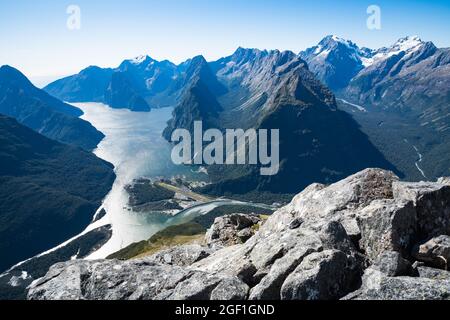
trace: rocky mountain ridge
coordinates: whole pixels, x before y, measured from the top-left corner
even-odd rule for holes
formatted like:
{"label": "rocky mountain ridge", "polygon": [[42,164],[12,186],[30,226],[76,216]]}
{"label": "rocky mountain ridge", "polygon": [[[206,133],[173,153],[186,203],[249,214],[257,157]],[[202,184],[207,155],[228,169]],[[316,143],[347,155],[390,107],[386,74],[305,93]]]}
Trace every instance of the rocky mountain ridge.
{"label": "rocky mountain ridge", "polygon": [[[449,258],[450,214],[450,186],[447,178],[434,182],[409,183],[400,181],[392,172],[376,169],[367,169],[331,185],[313,184],[295,197],[290,204],[276,211],[246,243],[227,246],[235,228],[225,228],[233,219],[219,218],[208,233],[206,245],[191,245],[173,248],[146,258],[126,261],[108,260],[91,261],[77,260],[54,265],[44,277],[32,283],[28,295],[28,299],[175,299],[223,299],[302,299],[317,300],[340,299],[450,299],[450,278],[446,262]],[[217,225],[223,230],[230,230],[223,245],[218,245],[214,229]],[[214,245],[208,246],[213,237]]]}
{"label": "rocky mountain ridge", "polygon": [[[448,118],[450,109],[449,97],[450,69],[449,48],[436,48],[432,42],[422,40],[416,36],[402,38],[389,47],[373,50],[367,50],[342,39],[330,36],[324,39],[327,45],[317,46],[300,53],[301,57],[307,61],[314,74],[324,83],[333,87],[333,91],[338,98],[339,108],[350,113],[375,145],[385,156],[391,162],[410,180],[431,179],[450,174],[448,164],[450,130]],[[342,86],[332,86],[336,79],[342,80]]]}
{"label": "rocky mountain ridge", "polygon": [[[252,191],[282,193],[294,193],[303,188],[313,181],[332,182],[367,167],[376,166],[395,170],[371,144],[360,131],[356,123],[345,113],[337,109],[335,97],[330,90],[321,84],[309,70],[305,62],[291,52],[269,51],[239,48],[232,56],[221,59],[208,65],[203,58],[203,73],[197,72],[187,89],[180,96],[181,103],[174,109],[173,116],[164,132],[164,136],[169,142],[172,131],[177,128],[185,128],[192,132],[194,121],[202,120],[204,129],[211,127],[223,130],[233,128],[280,129],[280,170],[276,176],[264,177],[260,176],[258,168],[241,166],[209,166],[208,172],[213,184],[199,191],[216,195],[231,194],[244,194]],[[220,83],[222,90],[211,88],[210,83]],[[298,177],[297,181],[290,179],[293,173]]]}

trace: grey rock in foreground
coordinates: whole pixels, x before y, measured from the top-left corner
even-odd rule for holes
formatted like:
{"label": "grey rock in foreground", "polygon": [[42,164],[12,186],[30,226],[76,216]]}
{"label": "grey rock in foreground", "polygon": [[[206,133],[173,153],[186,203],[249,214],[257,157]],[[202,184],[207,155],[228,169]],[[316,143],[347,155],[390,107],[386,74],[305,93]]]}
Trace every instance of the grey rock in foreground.
{"label": "grey rock in foreground", "polygon": [[213,224],[206,233],[205,240],[206,244],[213,248],[218,248],[236,244],[244,243],[246,241],[255,234],[254,226],[261,223],[263,221],[256,215],[240,214],[236,213],[216,218]]}
{"label": "grey rock in foreground", "polygon": [[445,280],[450,281],[450,272],[438,269],[427,267],[425,266],[421,266],[417,268],[418,277],[427,278],[435,280]]}
{"label": "grey rock in foreground", "polygon": [[285,300],[323,300],[338,299],[352,288],[351,273],[347,270],[348,264],[348,258],[343,252],[335,250],[326,250],[326,251],[314,253],[306,257],[298,267],[287,277],[281,289],[281,298]]}
{"label": "grey rock in foreground", "polygon": [[[237,215],[234,220],[218,219],[206,237],[209,246],[182,246],[166,250],[146,259],[121,262],[113,261],[73,261],[54,266],[45,277],[33,283],[29,293],[29,299],[277,299],[450,299],[450,284],[446,271],[432,268],[416,261],[413,249],[434,237],[448,235],[450,200],[450,187],[441,183],[403,183],[391,172],[378,169],[367,169],[331,185],[313,184],[295,197],[290,204],[275,212],[250,239],[241,243],[236,236],[240,231],[252,227],[253,216]],[[441,249],[445,248],[444,241],[440,241]]]}
{"label": "grey rock in foreground", "polygon": [[441,235],[441,236],[433,238],[415,247],[413,253],[414,256],[417,260],[429,263],[436,267],[444,269],[448,269],[448,262],[450,259],[450,236],[445,235]]}
{"label": "grey rock in foreground", "polygon": [[413,269],[411,263],[407,260],[402,257],[400,253],[393,251],[386,251],[381,254],[373,264],[371,268],[379,271],[387,276],[393,277],[398,276],[408,276],[413,274]]}
{"label": "grey rock in foreground", "polygon": [[450,280],[424,278],[420,277],[389,277],[379,271],[369,268],[366,271],[363,277],[363,283],[362,288],[343,298],[346,300],[450,300]]}
{"label": "grey rock in foreground", "polygon": [[157,263],[180,266],[188,266],[209,256],[213,251],[213,250],[207,247],[196,244],[189,245],[177,246],[169,249],[163,250],[147,258],[147,260],[156,262]]}
{"label": "grey rock in foreground", "polygon": [[405,255],[409,253],[410,247],[415,240],[417,225],[417,215],[415,207],[411,201],[392,199],[386,200],[376,200],[362,210],[357,220],[361,234],[360,246],[364,249],[368,258],[372,260],[376,259],[382,252],[389,250],[397,251]]}
{"label": "grey rock in foreground", "polygon": [[450,235],[450,185],[440,183],[424,182],[413,183],[407,182],[396,182],[393,185],[394,198],[398,198],[413,201],[417,212],[417,237],[421,240],[441,235]]}
{"label": "grey rock in foreground", "polygon": [[74,261],[57,264],[50,269],[46,276],[31,284],[27,299],[36,300],[129,300],[191,299],[218,299],[223,300],[246,299],[249,287],[237,278],[224,275],[213,275],[198,271],[192,271],[176,266],[171,266],[144,260],[123,261],[111,260],[104,261]]}

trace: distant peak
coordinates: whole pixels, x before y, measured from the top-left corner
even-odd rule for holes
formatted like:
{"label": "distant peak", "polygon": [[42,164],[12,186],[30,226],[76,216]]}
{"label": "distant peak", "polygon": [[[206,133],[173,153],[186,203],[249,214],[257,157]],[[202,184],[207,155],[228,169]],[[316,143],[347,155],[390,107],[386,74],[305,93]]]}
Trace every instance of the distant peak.
{"label": "distant peak", "polygon": [[416,50],[426,43],[424,42],[417,36],[408,36],[400,39],[391,47],[391,50],[398,51],[407,51]]}
{"label": "distant peak", "polygon": [[407,36],[400,39],[399,40],[398,42],[411,41],[422,42],[421,38],[419,36],[415,35],[411,36]]}
{"label": "distant peak", "polygon": [[26,89],[35,88],[33,84],[31,82],[22,72],[15,68],[8,65],[4,65],[0,67],[0,84],[5,84],[8,86],[12,85],[13,86],[17,86],[21,88],[22,89]]}
{"label": "distant peak", "polygon": [[233,55],[235,56],[239,56],[251,54],[257,54],[263,52],[267,52],[266,50],[262,51],[260,49],[254,48],[248,48],[238,47],[238,48],[234,53]]}
{"label": "distant peak", "polygon": [[1,70],[5,72],[21,72],[19,71],[13,67],[12,67],[8,65],[3,65],[0,67],[0,71]]}
{"label": "distant peak", "polygon": [[140,55],[130,60],[129,61],[134,64],[138,65],[148,61],[153,61],[153,60],[150,56],[146,55]]}
{"label": "distant peak", "polygon": [[336,41],[345,41],[344,39],[339,37],[336,35],[329,35],[324,38],[326,39],[330,39]]}
{"label": "distant peak", "polygon": [[4,65],[0,67],[0,76],[3,77],[17,79],[25,80],[28,81],[28,80],[24,74],[17,69],[8,65]]}
{"label": "distant peak", "polygon": [[82,70],[81,71],[80,73],[99,70],[103,69],[97,66],[92,65],[90,66],[89,66],[86,68]]}
{"label": "distant peak", "polygon": [[326,42],[335,42],[339,43],[352,44],[352,42],[343,38],[339,37],[336,35],[329,35],[322,39],[321,43]]}
{"label": "distant peak", "polygon": [[194,70],[202,70],[206,68],[208,68],[208,63],[204,57],[205,56],[199,55],[197,55],[191,59],[187,61],[186,61],[188,68],[188,72],[194,72]]}
{"label": "distant peak", "polygon": [[191,62],[196,62],[196,63],[200,62],[203,63],[207,63],[207,62],[203,55],[198,55],[194,57],[191,60]]}
{"label": "distant peak", "polygon": [[185,62],[189,65],[188,66],[187,72],[190,74],[195,74],[204,70],[208,68],[208,64],[205,58],[201,55],[198,55],[187,61]]}

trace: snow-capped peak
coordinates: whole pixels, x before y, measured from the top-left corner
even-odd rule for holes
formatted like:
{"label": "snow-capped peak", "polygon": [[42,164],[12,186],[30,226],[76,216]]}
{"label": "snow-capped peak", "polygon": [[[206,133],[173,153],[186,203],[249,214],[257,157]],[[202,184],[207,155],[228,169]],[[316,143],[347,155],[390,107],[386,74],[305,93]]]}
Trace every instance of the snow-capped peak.
{"label": "snow-capped peak", "polygon": [[335,35],[328,35],[320,41],[318,45],[304,52],[308,55],[312,54],[317,59],[326,59],[331,51],[336,52],[336,50],[347,55],[356,61],[361,61],[361,63],[364,63],[365,59],[371,57],[372,50],[365,48],[360,48],[355,44],[352,41],[341,38]]}
{"label": "snow-capped peak", "polygon": [[354,47],[355,45],[349,40],[344,39],[339,37],[335,35],[329,35],[322,39],[322,40],[319,44],[319,46],[323,46],[325,47],[329,46],[334,45],[337,43],[340,43],[345,45],[349,47]]}
{"label": "snow-capped peak", "polygon": [[376,51],[371,60],[371,64],[375,62],[383,60],[392,56],[397,55],[403,52],[408,55],[413,53],[420,49],[425,43],[417,36],[408,36],[400,39],[389,48],[382,48]]}
{"label": "snow-capped peak", "polygon": [[392,47],[392,49],[400,51],[404,51],[408,52],[413,50],[414,51],[420,48],[424,43],[418,36],[407,36],[409,37],[402,38],[397,41]]}
{"label": "snow-capped peak", "polygon": [[148,59],[149,59],[151,58],[147,55],[140,55],[130,60],[131,63],[136,64],[140,64],[144,62]]}

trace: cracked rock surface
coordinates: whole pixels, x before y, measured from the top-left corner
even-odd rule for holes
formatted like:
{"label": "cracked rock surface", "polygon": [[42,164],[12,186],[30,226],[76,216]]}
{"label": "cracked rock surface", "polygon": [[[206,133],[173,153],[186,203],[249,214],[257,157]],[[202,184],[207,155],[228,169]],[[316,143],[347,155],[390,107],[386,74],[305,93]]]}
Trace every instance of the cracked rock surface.
{"label": "cracked rock surface", "polygon": [[[342,299],[450,299],[450,278],[447,264],[435,263],[448,256],[448,237],[450,233],[450,185],[445,181],[412,183],[402,182],[391,172],[379,169],[367,169],[331,185],[312,184],[294,198],[291,203],[277,211],[246,241],[222,241],[216,246],[184,246],[173,248],[141,260],[118,261],[114,260],[88,261],[80,260],[57,264],[45,276],[31,284],[28,299]],[[218,217],[205,242],[220,239],[235,239],[239,232],[254,225],[252,216],[239,215],[231,218]]]}

